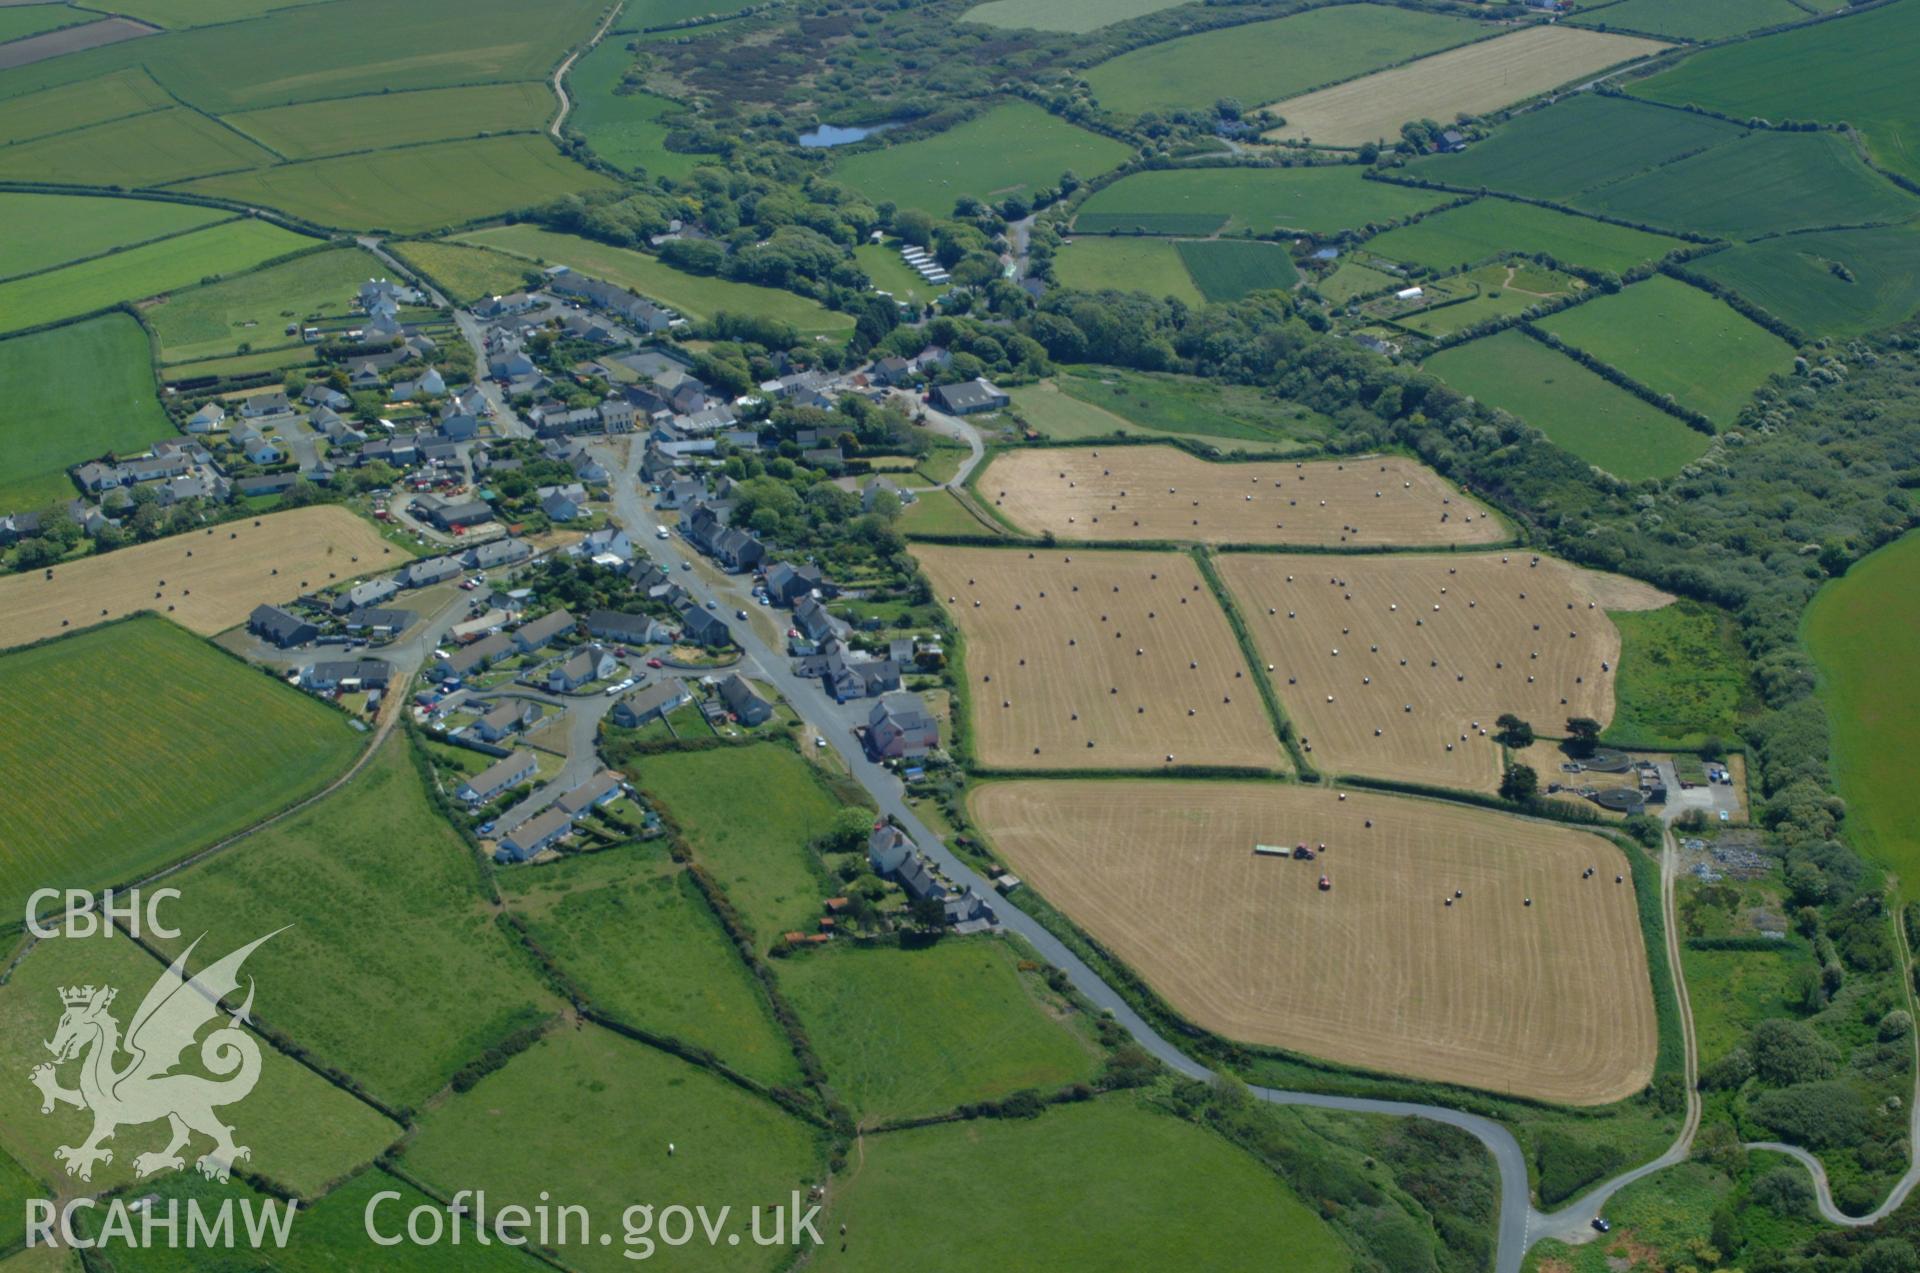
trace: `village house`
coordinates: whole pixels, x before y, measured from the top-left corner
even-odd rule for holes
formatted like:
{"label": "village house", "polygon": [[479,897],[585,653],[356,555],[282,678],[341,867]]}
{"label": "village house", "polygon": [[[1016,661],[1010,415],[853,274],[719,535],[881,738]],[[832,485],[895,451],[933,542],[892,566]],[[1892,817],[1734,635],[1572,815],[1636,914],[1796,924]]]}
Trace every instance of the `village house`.
{"label": "village house", "polygon": [[314,639],[319,633],[318,627],[307,619],[275,606],[262,604],[252,611],[248,623],[249,631],[283,649],[301,645]]}
{"label": "village house", "polygon": [[468,567],[476,569],[489,569],[519,561],[532,555],[532,547],[524,540],[510,537],[492,540],[475,546],[464,553],[462,558]]}
{"label": "village house", "polygon": [[736,672],[728,675],[719,685],[719,695],[738,722],[749,727],[759,725],[773,716],[773,705],[759,696],[748,682]]}
{"label": "village house", "polygon": [[459,561],[449,556],[416,560],[403,569],[396,578],[404,588],[419,588],[457,577],[462,573],[463,567]]}
{"label": "village house", "polygon": [[520,699],[509,699],[499,703],[478,719],[473,728],[480,738],[492,744],[514,733],[525,730],[541,719],[545,708],[537,702]]}
{"label": "village house", "polygon": [[437,660],[427,674],[437,680],[463,679],[484,670],[514,652],[512,643],[504,633],[493,633],[472,643],[451,652],[448,658]]}
{"label": "village house", "polygon": [[333,597],[331,608],[334,613],[343,615],[355,610],[377,604],[394,596],[399,590],[398,583],[388,579],[376,579],[354,585]]}
{"label": "village house", "polygon": [[572,818],[619,799],[623,791],[621,775],[603,769],[593,777],[559,797],[553,806]]}
{"label": "village house", "polygon": [[392,670],[389,664],[377,658],[318,662],[302,670],[300,678],[303,687],[314,690],[337,690],[344,691],[384,689],[390,684]]}
{"label": "village house", "polygon": [[885,877],[900,869],[916,852],[915,844],[898,828],[885,820],[876,823],[870,835],[867,848],[870,864],[875,874]]}
{"label": "village house", "polygon": [[598,639],[612,641],[629,646],[644,646],[669,639],[669,628],[654,616],[597,608],[589,613],[586,621],[589,634]]}
{"label": "village house", "polygon": [[457,790],[459,797],[471,805],[486,802],[533,778],[537,770],[536,758],[531,751],[515,750],[511,754],[466,780]]}
{"label": "village house", "polygon": [[701,646],[711,648],[725,647],[732,644],[731,634],[726,624],[716,615],[696,607],[689,609],[682,614],[682,632],[684,639]]}
{"label": "village house", "polygon": [[780,562],[771,567],[766,573],[766,591],[773,605],[791,606],[823,586],[824,580],[818,568],[812,565],[796,566],[789,562]]}
{"label": "village house", "polygon": [[939,725],[919,696],[904,692],[892,692],[881,695],[869,714],[865,742],[868,753],[875,760],[918,758],[939,746]]}
{"label": "village house", "polygon": [[365,607],[348,614],[344,621],[344,628],[351,633],[364,633],[378,639],[389,639],[405,631],[418,617],[412,611],[396,608]]}
{"label": "village house", "polygon": [[549,808],[525,820],[499,838],[497,856],[516,863],[526,862],[566,838],[573,830],[572,820],[564,810]]}
{"label": "village house", "polygon": [[548,669],[546,680],[547,689],[554,693],[571,693],[590,683],[611,677],[622,665],[606,646],[589,645],[582,647],[558,665]]}
{"label": "village house", "polygon": [[837,635],[840,627],[828,613],[826,606],[809,593],[801,596],[793,605],[793,624],[808,640],[819,643]]}
{"label": "village house", "polygon": [[610,714],[611,723],[622,728],[637,729],[656,717],[662,717],[691,700],[682,682],[669,678],[624,697],[615,706]]}
{"label": "village house", "polygon": [[544,648],[557,637],[573,630],[576,626],[576,620],[567,609],[561,608],[524,624],[511,635],[515,648],[524,653],[528,653]]}

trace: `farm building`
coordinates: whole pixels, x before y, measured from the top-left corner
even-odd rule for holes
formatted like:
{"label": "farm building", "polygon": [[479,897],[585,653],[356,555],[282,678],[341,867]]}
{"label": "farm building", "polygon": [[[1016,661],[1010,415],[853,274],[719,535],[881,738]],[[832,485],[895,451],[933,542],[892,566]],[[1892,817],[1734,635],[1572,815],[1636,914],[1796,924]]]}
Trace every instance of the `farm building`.
{"label": "farm building", "polygon": [[533,753],[523,750],[516,750],[508,756],[470,778],[458,788],[457,794],[468,803],[477,804],[490,800],[520,784],[532,780],[538,768]]}
{"label": "farm building", "polygon": [[967,382],[937,386],[930,395],[936,406],[952,414],[963,415],[996,410],[1006,407],[1010,401],[1010,396],[986,380],[978,378]]}
{"label": "farm building", "polygon": [[473,500],[449,502],[430,496],[420,496],[414,502],[414,510],[431,524],[442,531],[451,531],[456,527],[476,525],[494,520],[492,508],[483,501]]}

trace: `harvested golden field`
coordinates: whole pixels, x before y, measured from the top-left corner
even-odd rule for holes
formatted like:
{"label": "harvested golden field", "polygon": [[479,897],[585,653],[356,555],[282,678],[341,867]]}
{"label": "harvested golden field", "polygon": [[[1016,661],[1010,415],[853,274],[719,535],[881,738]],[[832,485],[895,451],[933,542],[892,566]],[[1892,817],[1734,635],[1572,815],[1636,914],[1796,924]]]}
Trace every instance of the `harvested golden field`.
{"label": "harvested golden field", "polygon": [[1335,461],[1210,463],[1173,447],[1126,446],[1084,449],[1041,448],[1007,451],[994,460],[976,488],[1023,530],[1091,541],[1149,540],[1362,547],[1500,543],[1508,534],[1498,517],[1423,464],[1396,456],[1359,457]]}
{"label": "harvested golden field", "polygon": [[[1439,802],[1282,783],[1141,780],[993,781],[971,792],[970,811],[1012,868],[1139,974],[1183,1015],[1224,1037],[1294,1050],[1346,1064],[1570,1104],[1604,1104],[1638,1092],[1651,1077],[1658,1033],[1633,886],[1619,849],[1589,833]],[[1327,845],[1314,862],[1255,853],[1255,845],[1290,847]]]}
{"label": "harvested golden field", "polygon": [[1191,559],[1181,554],[1090,550],[1039,552],[916,545],[913,551],[964,635],[973,756],[980,765],[996,768],[1164,768],[1169,764],[1282,768],[1284,757],[1227,621]]}
{"label": "harvested golden field", "polygon": [[1519,551],[1466,554],[1350,557],[1226,554],[1217,561],[1223,580],[1234,595],[1290,719],[1318,770],[1493,791],[1500,776],[1500,751],[1492,736],[1497,716],[1511,711],[1546,734],[1563,735],[1568,717],[1586,716],[1607,724],[1614,713],[1612,685],[1622,643],[1607,609],[1655,609],[1672,599],[1650,586]]}
{"label": "harvested golden field", "polygon": [[1371,141],[1397,138],[1401,125],[1413,119],[1453,120],[1458,113],[1480,114],[1504,107],[1614,65],[1652,55],[1669,46],[1659,41],[1554,25],[1534,27],[1451,50],[1277,103],[1271,107],[1287,122],[1263,135],[1272,140],[1309,138],[1323,145],[1356,146]]}
{"label": "harvested golden field", "polygon": [[210,635],[244,621],[255,605],[290,601],[305,590],[402,566],[409,558],[382,539],[369,524],[341,507],[317,506],[240,520],[54,567],[50,574],[36,572],[0,579],[0,648],[27,643],[143,610],[159,612],[199,634]]}

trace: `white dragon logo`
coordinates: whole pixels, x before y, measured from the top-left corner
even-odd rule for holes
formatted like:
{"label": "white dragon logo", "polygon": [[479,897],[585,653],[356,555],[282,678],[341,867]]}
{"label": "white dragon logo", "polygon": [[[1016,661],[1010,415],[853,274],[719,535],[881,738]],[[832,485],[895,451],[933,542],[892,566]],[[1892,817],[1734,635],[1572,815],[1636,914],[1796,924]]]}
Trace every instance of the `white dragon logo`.
{"label": "white dragon logo", "polygon": [[[69,1175],[90,1181],[95,1163],[112,1163],[113,1151],[101,1145],[121,1127],[167,1119],[171,1138],[164,1150],[139,1154],[133,1163],[138,1177],[185,1166],[179,1153],[195,1131],[216,1143],[196,1164],[202,1175],[225,1183],[235,1162],[250,1157],[250,1149],[233,1142],[233,1131],[212,1112],[247,1097],[258,1081],[262,1064],[259,1046],[245,1030],[254,997],[251,977],[245,1001],[224,1026],[208,1035],[200,1046],[200,1063],[219,1079],[172,1072],[203,1027],[220,1015],[220,1000],[239,988],[238,970],[248,955],[283,928],[242,947],[189,979],[183,970],[199,939],[187,948],[155,982],[129,1023],[123,1043],[117,1021],[107,1012],[118,992],[114,987],[69,987],[60,991],[65,1008],[53,1039],[45,1044],[55,1061],[34,1067],[28,1078],[42,1093],[44,1115],[62,1104],[93,1111],[95,1125],[83,1145],[58,1147],[53,1154]],[[77,1088],[60,1087],[55,1067],[82,1057]],[[123,1050],[131,1059],[122,1067],[115,1064]]]}

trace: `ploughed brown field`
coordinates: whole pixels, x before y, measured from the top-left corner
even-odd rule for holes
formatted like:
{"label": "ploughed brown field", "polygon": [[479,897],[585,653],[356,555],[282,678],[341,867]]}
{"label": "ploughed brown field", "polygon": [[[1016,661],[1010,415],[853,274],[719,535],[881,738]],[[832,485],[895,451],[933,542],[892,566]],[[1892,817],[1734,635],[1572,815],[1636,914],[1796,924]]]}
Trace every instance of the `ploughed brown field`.
{"label": "ploughed brown field", "polygon": [[1570,716],[1611,722],[1621,639],[1606,610],[1659,608],[1672,598],[1647,585],[1517,550],[1471,554],[1362,556],[1225,554],[1217,568],[1241,610],[1282,704],[1317,770],[1489,791],[1499,782],[1501,762],[1494,721],[1510,711],[1544,734],[1563,736]]}
{"label": "ploughed brown field", "polygon": [[339,506],[316,506],[240,520],[56,566],[51,573],[31,572],[0,579],[0,648],[27,643],[150,609],[204,636],[242,623],[257,604],[290,602],[302,592],[399,568],[412,558],[385,541],[368,523]]}
{"label": "ploughed brown field", "polygon": [[[1139,974],[1183,1016],[1223,1037],[1293,1050],[1344,1064],[1570,1104],[1608,1104],[1641,1090],[1651,1077],[1658,1033],[1633,886],[1619,849],[1587,832],[1434,801],[1275,782],[1142,779],[990,781],[970,793],[971,814],[1012,869]],[[1256,844],[1290,849],[1303,842],[1317,853],[1313,861],[1255,853]]]}
{"label": "ploughed brown field", "polygon": [[1024,530],[1089,541],[1184,540],[1200,542],[1349,547],[1485,545],[1509,538],[1499,518],[1426,466],[1401,457],[1385,456],[1297,462],[1211,463],[1169,446],[1109,446],[1090,448],[1030,448],[1002,453],[977,483],[978,493]]}
{"label": "ploughed brown field", "polygon": [[1282,768],[1287,763],[1224,615],[1190,558],[1174,553],[956,548],[922,544],[912,549],[964,636],[974,755],[979,764],[994,768],[1164,768],[1170,764]]}

